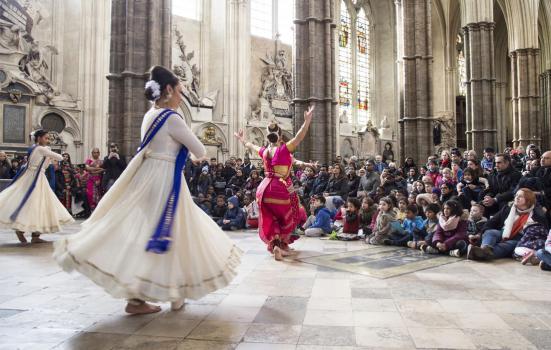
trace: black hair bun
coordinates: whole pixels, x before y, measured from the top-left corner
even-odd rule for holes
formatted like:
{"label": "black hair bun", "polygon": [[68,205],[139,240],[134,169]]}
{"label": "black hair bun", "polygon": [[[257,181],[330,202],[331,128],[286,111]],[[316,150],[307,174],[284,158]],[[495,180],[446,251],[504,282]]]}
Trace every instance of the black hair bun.
{"label": "black hair bun", "polygon": [[146,98],[150,101],[154,101],[158,100],[169,85],[175,88],[179,83],[179,78],[167,68],[160,66],[153,66],[150,70],[149,75],[149,79],[146,84],[144,93]]}

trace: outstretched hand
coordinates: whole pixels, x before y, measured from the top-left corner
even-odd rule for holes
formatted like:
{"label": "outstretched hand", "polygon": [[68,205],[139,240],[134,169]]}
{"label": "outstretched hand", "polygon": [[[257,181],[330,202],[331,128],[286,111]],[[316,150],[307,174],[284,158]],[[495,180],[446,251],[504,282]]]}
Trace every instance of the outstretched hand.
{"label": "outstretched hand", "polygon": [[239,139],[240,142],[244,144],[245,142],[244,132],[243,129],[238,130],[240,131],[234,133],[234,136],[238,139]]}
{"label": "outstretched hand", "polygon": [[310,105],[307,111],[304,112],[304,121],[309,123],[310,122],[311,122],[313,116],[314,106],[315,105]]}

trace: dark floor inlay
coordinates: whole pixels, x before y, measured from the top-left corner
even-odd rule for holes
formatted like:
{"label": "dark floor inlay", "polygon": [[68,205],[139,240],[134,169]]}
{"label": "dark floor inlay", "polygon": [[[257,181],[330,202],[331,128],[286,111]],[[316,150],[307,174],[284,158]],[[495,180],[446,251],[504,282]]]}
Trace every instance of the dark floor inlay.
{"label": "dark floor inlay", "polygon": [[414,272],[460,261],[461,260],[444,255],[436,255],[426,254],[421,251],[398,247],[382,246],[366,246],[366,249],[340,253],[323,255],[298,259],[299,261],[337,270],[355,273],[383,279]]}

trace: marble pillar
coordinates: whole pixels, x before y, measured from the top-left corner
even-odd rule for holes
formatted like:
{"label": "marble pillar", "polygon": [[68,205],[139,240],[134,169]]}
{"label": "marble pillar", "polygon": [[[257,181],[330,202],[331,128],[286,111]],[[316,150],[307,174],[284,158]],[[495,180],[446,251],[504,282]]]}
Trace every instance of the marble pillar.
{"label": "marble pillar", "polygon": [[497,148],[497,125],[496,88],[494,46],[494,22],[480,22],[467,24],[463,29],[466,59],[467,77],[466,85],[467,91],[466,99],[467,105],[467,147],[474,150],[481,155],[484,148],[490,146]]}
{"label": "marble pillar", "polygon": [[513,123],[513,143],[515,147],[521,146],[525,147],[529,144],[535,144],[540,146],[542,140],[541,130],[543,123],[540,117],[539,82],[540,50],[536,48],[527,48],[525,49],[518,49],[510,53],[511,60]]}
{"label": "marble pillar", "polygon": [[171,68],[171,36],[172,0],[112,0],[111,41],[111,51],[110,72],[108,76],[109,84],[109,130],[108,137],[109,141],[118,143],[122,154],[128,158],[134,155],[140,143],[140,131],[143,115],[151,106],[144,96],[144,86],[151,66],[160,65]]}
{"label": "marble pillar", "polygon": [[324,162],[332,161],[336,157],[337,121],[336,80],[335,59],[335,25],[334,0],[304,0],[295,2],[296,17],[295,22],[296,27],[295,36],[296,52],[294,76],[295,82],[295,97],[293,101],[295,106],[295,114],[294,118],[295,132],[299,129],[303,122],[303,114],[310,104],[315,105],[315,114],[307,137],[297,151],[296,156],[300,159]]}
{"label": "marble pillar", "polygon": [[432,41],[431,0],[402,0],[401,8],[403,51],[403,112],[400,119],[401,127],[401,137],[400,158],[404,159],[409,156],[414,158],[418,164],[426,162],[427,158],[433,151],[432,122],[433,118],[432,103]]}

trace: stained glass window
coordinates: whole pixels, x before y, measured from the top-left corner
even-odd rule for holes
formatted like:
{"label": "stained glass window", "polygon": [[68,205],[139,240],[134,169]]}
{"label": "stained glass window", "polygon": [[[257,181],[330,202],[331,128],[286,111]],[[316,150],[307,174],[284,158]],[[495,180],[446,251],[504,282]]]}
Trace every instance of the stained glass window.
{"label": "stained glass window", "polygon": [[277,30],[280,35],[280,39],[283,43],[292,44],[294,36],[294,25],[293,21],[294,17],[294,10],[295,6],[293,0],[278,0],[278,26]]}
{"label": "stained glass window", "polygon": [[352,120],[352,69],[351,40],[351,19],[345,3],[341,1],[340,29],[339,30],[339,110],[340,108],[339,115],[347,114],[349,124]]}
{"label": "stained glass window", "polygon": [[250,16],[251,26],[251,34],[257,36],[268,38],[273,38],[273,9],[272,0],[252,0],[250,4],[251,18]]}
{"label": "stained glass window", "polygon": [[369,83],[370,79],[369,60],[369,23],[366,17],[363,9],[360,9],[356,22],[356,35],[357,39],[356,48],[356,71],[357,93],[357,102],[356,106],[357,110],[358,124],[362,125],[366,124],[370,114],[369,105]]}
{"label": "stained glass window", "polygon": [[458,85],[458,91],[459,95],[464,96],[466,95],[466,83],[467,79],[466,72],[466,62],[464,52],[464,48],[463,39],[461,35],[457,35],[457,40],[456,45],[458,54],[457,59],[457,63]]}

